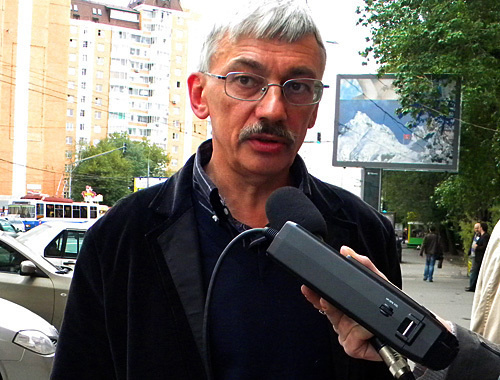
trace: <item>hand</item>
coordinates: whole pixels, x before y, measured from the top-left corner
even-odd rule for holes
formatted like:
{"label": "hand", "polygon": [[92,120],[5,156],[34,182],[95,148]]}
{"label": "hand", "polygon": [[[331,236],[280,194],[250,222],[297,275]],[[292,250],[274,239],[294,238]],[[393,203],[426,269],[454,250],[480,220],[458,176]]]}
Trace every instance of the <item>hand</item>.
{"label": "hand", "polygon": [[[314,291],[303,285],[301,290],[307,300],[313,304],[313,306],[326,315],[338,336],[339,341],[348,355],[354,358],[376,361],[381,361],[382,359],[369,341],[374,335],[370,332],[339,310],[315,293]],[[340,253],[345,256],[350,256],[386,280],[386,276],[376,268],[374,264],[365,256],[359,255],[348,247],[344,246],[340,248]],[[452,328],[451,323],[442,319],[438,316],[435,317],[451,332]]]}
{"label": "hand", "polygon": [[[376,361],[382,360],[369,341],[373,334],[322,298],[313,291],[305,286],[300,289],[308,301],[312,303],[314,307],[324,313],[332,324],[335,331],[338,335],[339,342],[343,347],[346,353],[350,356],[355,358]],[[366,257],[357,254],[349,247],[344,246],[340,248],[340,253],[345,256],[351,256],[355,259],[380,276],[387,280],[384,274],[378,270],[372,262]]]}

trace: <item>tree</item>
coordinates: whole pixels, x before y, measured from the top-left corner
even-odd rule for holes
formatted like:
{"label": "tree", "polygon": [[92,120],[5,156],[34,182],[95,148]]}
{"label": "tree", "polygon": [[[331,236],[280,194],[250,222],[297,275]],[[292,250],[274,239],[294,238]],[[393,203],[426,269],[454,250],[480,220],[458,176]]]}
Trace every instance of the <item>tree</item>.
{"label": "tree", "polygon": [[401,112],[417,116],[424,110],[433,117],[448,115],[450,102],[439,102],[436,89],[432,85],[433,79],[448,75],[448,80],[461,82],[462,105],[459,173],[450,176],[438,184],[431,200],[446,213],[446,218],[457,226],[471,220],[487,220],[491,215],[491,210],[500,205],[500,76],[500,3],[496,0],[365,0],[365,6],[357,11],[360,16],[359,23],[368,27],[371,35],[367,40],[370,44],[361,54],[368,59],[373,59],[380,64],[380,73],[394,73],[397,77],[395,84],[401,97]]}
{"label": "tree", "polygon": [[[140,141],[131,141],[126,134],[114,134],[102,140],[96,146],[88,146],[81,150],[79,160],[105,153],[105,154],[77,163],[72,174],[72,199],[81,200],[80,192],[86,189],[86,185],[91,186],[96,193],[103,195],[104,203],[111,206],[118,200],[124,196],[131,193],[133,188],[133,178],[142,176],[163,177],[168,176],[166,169],[169,159],[168,155],[158,146],[149,144],[146,140]],[[121,148],[126,146],[125,153]]]}

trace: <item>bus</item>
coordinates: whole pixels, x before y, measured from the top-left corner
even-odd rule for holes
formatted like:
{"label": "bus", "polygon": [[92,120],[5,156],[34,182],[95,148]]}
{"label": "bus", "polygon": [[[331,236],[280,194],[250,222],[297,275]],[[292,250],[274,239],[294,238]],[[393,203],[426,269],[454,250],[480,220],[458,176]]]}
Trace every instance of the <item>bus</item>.
{"label": "bus", "polygon": [[420,248],[426,233],[428,229],[426,224],[419,222],[408,222],[408,237],[407,248]]}
{"label": "bus", "polygon": [[80,222],[98,219],[107,211],[109,207],[95,203],[79,202],[75,202],[70,199],[55,197],[45,197],[38,196],[29,198],[27,197],[12,201],[8,206],[8,218],[12,219],[22,220],[26,231],[46,221],[65,221]]}

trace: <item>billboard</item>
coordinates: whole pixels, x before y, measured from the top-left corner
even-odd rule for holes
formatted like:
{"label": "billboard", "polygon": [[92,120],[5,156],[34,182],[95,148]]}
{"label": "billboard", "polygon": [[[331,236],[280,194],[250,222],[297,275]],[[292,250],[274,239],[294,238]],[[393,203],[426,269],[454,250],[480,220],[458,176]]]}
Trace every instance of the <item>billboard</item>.
{"label": "billboard", "polygon": [[460,116],[460,85],[454,82],[446,86],[437,81],[436,84],[445,101],[449,101],[451,94],[455,93],[451,102],[453,106],[453,114],[429,118],[424,111],[418,120],[409,115],[402,116],[395,112],[401,105],[392,83],[394,79],[394,75],[337,75],[337,83],[333,161],[333,166],[412,170],[443,171],[458,171]]}

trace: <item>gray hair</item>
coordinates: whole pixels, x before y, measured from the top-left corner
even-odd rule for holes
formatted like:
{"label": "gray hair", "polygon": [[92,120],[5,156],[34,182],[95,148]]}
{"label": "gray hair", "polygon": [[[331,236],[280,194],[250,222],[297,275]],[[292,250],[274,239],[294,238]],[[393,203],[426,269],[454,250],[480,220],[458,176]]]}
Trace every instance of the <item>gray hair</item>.
{"label": "gray hair", "polygon": [[303,0],[247,0],[247,6],[228,17],[220,17],[208,35],[203,45],[200,58],[199,71],[207,73],[210,69],[211,60],[217,50],[219,42],[227,36],[231,42],[235,42],[242,37],[253,37],[259,39],[277,39],[292,43],[308,35],[314,35],[326,58],[326,51],[318,29],[312,17],[310,10]]}

